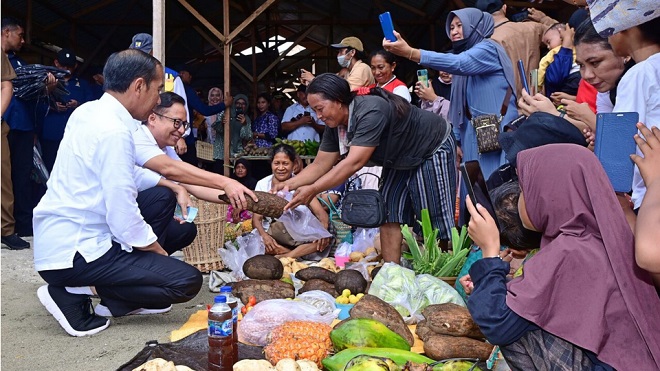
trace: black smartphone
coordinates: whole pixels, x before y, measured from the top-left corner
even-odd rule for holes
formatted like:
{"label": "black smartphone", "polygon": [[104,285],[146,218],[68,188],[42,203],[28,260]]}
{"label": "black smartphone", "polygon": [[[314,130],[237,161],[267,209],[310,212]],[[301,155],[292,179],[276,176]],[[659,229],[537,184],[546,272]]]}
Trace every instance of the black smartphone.
{"label": "black smartphone", "polygon": [[478,161],[472,160],[474,161],[467,161],[460,165],[460,169],[464,183],[468,191],[468,194],[474,206],[478,203],[481,204],[489,213],[495,221],[499,230],[499,225],[492,202],[489,195],[485,177],[482,172]]}
{"label": "black smartphone", "polygon": [[524,11],[517,13],[511,16],[511,20],[514,22],[522,22],[528,19],[529,13],[529,11],[528,10],[524,10]]}

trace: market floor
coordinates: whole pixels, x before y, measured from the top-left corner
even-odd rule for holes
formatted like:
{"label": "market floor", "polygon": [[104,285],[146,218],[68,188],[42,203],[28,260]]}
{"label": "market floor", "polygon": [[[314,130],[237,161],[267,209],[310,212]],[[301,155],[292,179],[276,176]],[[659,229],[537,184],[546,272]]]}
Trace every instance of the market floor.
{"label": "market floor", "polygon": [[1,369],[14,371],[43,369],[68,371],[75,370],[115,370],[139,352],[147,341],[169,342],[170,332],[182,326],[193,313],[206,307],[206,303],[212,303],[214,293],[208,290],[208,275],[204,275],[204,283],[200,292],[194,299],[187,303],[175,304],[172,311],[167,314],[135,316],[113,319],[109,328],[94,336],[77,338],[68,335],[42,305],[36,295],[37,289],[45,283],[34,270],[32,249],[17,251],[8,250],[3,248],[1,252],[0,325]]}

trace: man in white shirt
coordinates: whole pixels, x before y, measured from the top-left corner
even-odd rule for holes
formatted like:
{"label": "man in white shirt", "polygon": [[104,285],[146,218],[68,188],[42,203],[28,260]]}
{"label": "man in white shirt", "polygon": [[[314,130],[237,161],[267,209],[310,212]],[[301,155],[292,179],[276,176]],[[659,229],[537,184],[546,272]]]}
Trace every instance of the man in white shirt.
{"label": "man in white shirt", "polygon": [[198,270],[184,262],[170,258],[157,241],[156,236],[140,214],[136,200],[138,191],[135,181],[135,151],[132,134],[137,128],[135,120],[146,120],[159,100],[159,92],[163,86],[163,67],[155,58],[137,50],[126,50],[110,55],[104,68],[105,94],[98,100],[82,104],[70,117],[48,184],[48,190],[34,211],[34,261],[36,270],[48,284],[39,288],[37,292],[40,301],[70,336],[94,335],[108,327],[110,321],[92,312],[91,295],[98,295],[101,300],[94,311],[116,316],[167,312],[172,304],[190,301],[199,292],[203,278]]}
{"label": "man in white shirt", "polygon": [[318,120],[315,111],[308,105],[306,90],[306,86],[301,84],[297,89],[296,96],[298,102],[292,105],[287,108],[282,119],[282,131],[288,134],[286,139],[293,140],[299,140],[304,141],[309,139],[320,143],[320,134],[323,133],[325,126],[322,122]]}
{"label": "man in white shirt", "polygon": [[[189,192],[198,198],[211,202],[219,203],[218,195],[224,192],[214,188],[190,183],[198,184],[203,182],[196,182],[195,178],[213,179],[217,178],[225,181],[228,187],[245,188],[236,181],[211,172],[207,172],[182,161],[172,147],[182,136],[189,124],[186,120],[186,113],[185,102],[181,96],[172,92],[160,93],[160,102],[140,128],[133,133],[136,156],[136,164],[160,174],[165,171]],[[182,223],[172,218],[176,201],[174,193],[165,187],[154,185],[150,188],[138,193],[137,200],[141,213],[159,238],[158,241],[169,254],[187,246],[193,241],[196,235],[196,228],[193,223]],[[244,189],[248,194],[252,194],[250,190]]]}

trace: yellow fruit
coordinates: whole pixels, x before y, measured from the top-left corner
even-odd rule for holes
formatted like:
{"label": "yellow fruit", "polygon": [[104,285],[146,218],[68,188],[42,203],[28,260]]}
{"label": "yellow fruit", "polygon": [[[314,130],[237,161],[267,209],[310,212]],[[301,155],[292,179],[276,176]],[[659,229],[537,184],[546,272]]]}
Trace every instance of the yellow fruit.
{"label": "yellow fruit", "polygon": [[358,300],[362,298],[363,296],[364,298],[364,293],[358,293],[356,296]]}
{"label": "yellow fruit", "polygon": [[340,298],[341,302],[339,303],[344,304],[349,304],[349,298],[345,296],[343,296]]}
{"label": "yellow fruit", "polygon": [[349,298],[349,302],[350,304],[354,304],[358,302],[359,299],[354,295],[350,295]]}
{"label": "yellow fruit", "polygon": [[351,291],[348,289],[344,289],[342,292],[342,296],[347,297],[347,298],[351,295]]}
{"label": "yellow fruit", "polygon": [[341,304],[341,300],[343,297],[344,296],[340,296],[336,298],[335,301],[337,303]]}

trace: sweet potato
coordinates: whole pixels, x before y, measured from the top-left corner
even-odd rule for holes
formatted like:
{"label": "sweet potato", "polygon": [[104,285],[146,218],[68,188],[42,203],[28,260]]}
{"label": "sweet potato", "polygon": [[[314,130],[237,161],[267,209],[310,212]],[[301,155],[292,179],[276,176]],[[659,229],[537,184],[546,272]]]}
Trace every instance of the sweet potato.
{"label": "sweet potato", "polygon": [[[254,191],[259,201],[255,203],[250,197],[246,197],[247,203],[247,210],[251,212],[274,218],[279,218],[282,214],[284,208],[288,202],[283,198],[276,195],[265,192],[258,191]],[[224,202],[231,203],[228,196],[226,194],[222,194],[217,197]]]}
{"label": "sweet potato", "polygon": [[381,322],[391,330],[403,337],[412,347],[414,343],[414,338],[412,333],[397,310],[389,304],[382,300],[376,296],[367,294],[359,300],[349,312],[351,318],[365,318],[377,320]]}
{"label": "sweet potato", "polygon": [[334,297],[337,296],[334,285],[323,280],[319,279],[311,279],[305,282],[305,283],[299,291],[299,293],[303,293],[308,291],[319,290],[323,291],[329,294]]}
{"label": "sweet potato", "polygon": [[279,280],[259,280],[251,279],[233,283],[232,287],[235,294],[242,302],[243,304],[247,304],[250,296],[255,296],[257,302],[273,299],[277,299],[294,298],[295,292],[294,286]]}
{"label": "sweet potato", "polygon": [[442,360],[452,358],[477,358],[481,360],[486,360],[490,355],[494,346],[485,342],[466,337],[459,337],[444,335],[433,335],[424,342],[424,351],[427,356],[435,360]]}
{"label": "sweet potato", "polygon": [[332,284],[335,284],[336,273],[327,269],[319,267],[314,266],[302,269],[295,273],[295,277],[303,281],[307,281],[313,279],[320,279]]}
{"label": "sweet potato", "polygon": [[282,279],[284,268],[280,260],[271,255],[257,255],[245,261],[242,268],[246,276],[252,279],[267,280],[277,280]]}
{"label": "sweet potato", "polygon": [[451,303],[437,304],[431,305],[424,309],[422,313],[427,322],[428,326],[436,333],[440,334],[456,336],[465,336],[477,339],[483,339],[484,336],[477,325],[474,322],[467,308]]}

